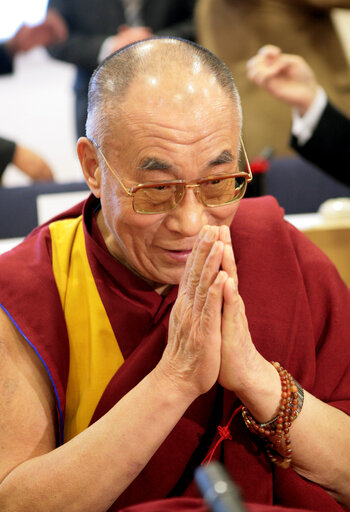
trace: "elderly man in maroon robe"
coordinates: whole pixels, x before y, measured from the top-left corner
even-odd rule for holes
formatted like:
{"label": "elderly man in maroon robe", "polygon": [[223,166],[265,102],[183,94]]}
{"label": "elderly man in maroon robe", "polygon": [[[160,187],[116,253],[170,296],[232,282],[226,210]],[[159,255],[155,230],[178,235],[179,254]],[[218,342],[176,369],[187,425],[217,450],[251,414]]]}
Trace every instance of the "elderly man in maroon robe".
{"label": "elderly man in maroon robe", "polygon": [[206,510],[192,478],[195,468],[214,459],[222,462],[239,489],[249,511],[296,510],[340,511],[350,506],[350,349],[349,328],[350,292],[327,257],[285,220],[274,198],[241,199],[251,177],[247,161],[240,167],[241,110],[238,93],[228,69],[209,51],[183,40],[163,38],[136,43],[109,57],[94,73],[90,86],[87,136],[78,140],[78,156],[92,194],[87,200],[35,230],[23,243],[0,258],[0,509],[6,511],[134,511]]}

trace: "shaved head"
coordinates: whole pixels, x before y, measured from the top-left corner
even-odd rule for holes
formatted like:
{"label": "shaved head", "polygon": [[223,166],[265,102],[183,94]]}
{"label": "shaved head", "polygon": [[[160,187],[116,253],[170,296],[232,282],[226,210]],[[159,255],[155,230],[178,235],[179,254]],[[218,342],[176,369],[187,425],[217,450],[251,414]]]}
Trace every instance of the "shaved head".
{"label": "shaved head", "polygon": [[[156,92],[160,102],[169,101],[170,96],[167,92],[172,91],[171,99],[176,100],[177,95],[182,100],[181,104],[183,109],[193,98],[193,90],[197,96],[199,91],[205,93],[205,87],[220,87],[227,97],[232,102],[239,127],[241,127],[241,109],[239,95],[230,71],[218,58],[206,49],[194,43],[176,38],[156,38],[135,43],[124,48],[108,57],[95,71],[91,78],[89,88],[88,116],[86,127],[87,136],[101,142],[112,133],[119,118],[125,114],[124,105],[125,100],[134,83],[139,81],[144,82],[146,95],[147,85],[152,85],[152,81],[161,85]],[[171,101],[173,107],[174,101]]]}

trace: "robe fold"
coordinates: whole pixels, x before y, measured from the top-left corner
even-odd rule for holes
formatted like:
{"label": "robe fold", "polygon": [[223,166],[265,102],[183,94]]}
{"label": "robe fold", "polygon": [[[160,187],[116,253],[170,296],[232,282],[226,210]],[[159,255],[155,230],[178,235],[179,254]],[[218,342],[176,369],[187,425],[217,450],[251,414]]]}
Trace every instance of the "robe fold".
{"label": "robe fold", "polygon": [[[98,201],[91,195],[87,200],[38,228],[18,246],[0,257],[0,305],[40,358],[50,377],[57,406],[58,444],[63,443],[100,418],[156,366],[166,345],[169,316],[177,294],[176,286],[164,298],[109,254],[97,226],[94,214]],[[279,361],[306,390],[325,402],[350,414],[350,329],[349,324],[350,292],[327,257],[302,234],[283,219],[283,212],[272,197],[242,200],[231,228],[232,242],[237,265],[240,293],[244,302],[252,339],[260,353],[268,360]],[[193,480],[193,473],[219,439],[217,427],[225,425],[240,403],[234,394],[217,385],[194,401],[140,474],[115,502],[110,511],[124,510],[129,512],[205,510]],[[289,510],[331,512],[344,510],[322,488],[304,479],[291,469],[282,469],[271,465],[266,456],[261,441],[245,427],[241,415],[237,413],[230,426],[231,439],[225,439],[214,452],[214,459],[221,461],[240,490],[249,512],[261,512]]]}

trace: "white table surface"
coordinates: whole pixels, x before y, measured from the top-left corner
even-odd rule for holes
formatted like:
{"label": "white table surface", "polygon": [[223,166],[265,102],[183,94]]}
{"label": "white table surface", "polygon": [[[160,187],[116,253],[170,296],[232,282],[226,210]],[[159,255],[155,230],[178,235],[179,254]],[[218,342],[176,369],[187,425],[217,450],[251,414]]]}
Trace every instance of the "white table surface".
{"label": "white table surface", "polygon": [[0,254],[1,254],[11,249],[15,246],[22,241],[22,238],[13,238],[9,239],[0,239]]}

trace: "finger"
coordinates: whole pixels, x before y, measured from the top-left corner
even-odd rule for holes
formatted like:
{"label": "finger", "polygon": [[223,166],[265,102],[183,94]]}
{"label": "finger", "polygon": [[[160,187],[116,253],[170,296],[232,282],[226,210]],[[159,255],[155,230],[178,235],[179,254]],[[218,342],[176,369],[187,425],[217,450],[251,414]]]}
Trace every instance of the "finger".
{"label": "finger", "polygon": [[182,285],[186,285],[187,282],[191,271],[194,259],[197,249],[201,239],[204,235],[206,226],[204,226],[201,230],[195,241],[190,254],[187,260],[184,272],[181,279],[180,286],[181,287]]}
{"label": "finger", "polygon": [[238,285],[238,281],[237,270],[235,261],[234,256],[233,249],[231,244],[225,244],[223,252],[222,263],[222,270],[226,271],[229,277],[233,279],[234,280],[234,284],[237,289]]}
{"label": "finger", "polygon": [[225,284],[224,293],[224,297],[225,305],[226,305],[231,308],[231,312],[234,312],[232,308],[237,307],[237,302],[238,292],[233,278],[229,276]]}
{"label": "finger", "polygon": [[248,69],[247,74],[248,78],[253,81],[259,85],[263,85],[265,83],[270,79],[278,75],[279,69],[274,65],[268,65],[264,62],[259,62],[255,66]]}
{"label": "finger", "polygon": [[203,333],[205,334],[204,339],[209,341],[212,339],[221,339],[222,310],[224,299],[224,288],[228,278],[226,272],[220,271],[217,275],[214,281],[208,290],[205,301],[202,308],[200,325]]}
{"label": "finger", "polygon": [[223,225],[219,227],[219,240],[223,241],[224,244],[231,244],[231,240],[230,231],[229,227],[227,225]]}
{"label": "finger", "polygon": [[267,45],[259,49],[257,54],[250,58],[246,63],[247,69],[253,69],[261,65],[265,66],[269,66],[278,61],[283,55],[278,47],[271,45]]}
{"label": "finger", "polygon": [[246,66],[247,70],[251,70],[252,71],[254,70],[263,63],[264,64],[265,64],[265,60],[263,56],[259,55],[257,55],[251,58],[246,62]]}
{"label": "finger", "polygon": [[205,226],[201,231],[198,242],[195,246],[187,262],[185,270],[183,285],[189,298],[193,299],[198,285],[205,262],[214,244],[218,237],[218,229],[214,226]]}
{"label": "finger", "polygon": [[275,71],[270,69],[264,62],[256,64],[254,67],[251,67],[247,69],[247,77],[252,81],[258,85],[262,86],[263,85],[267,82],[267,80],[273,77],[275,73]]}
{"label": "finger", "polygon": [[249,79],[258,85],[270,91],[277,83],[273,80],[288,79],[288,71],[290,67],[290,63],[284,62],[280,62],[268,67],[261,67],[257,69],[252,72],[247,73]]}
{"label": "finger", "polygon": [[222,270],[227,272],[228,276],[233,278],[236,288],[238,287],[238,283],[237,270],[233,251],[231,239],[230,230],[228,226],[220,226],[220,240],[224,242],[225,246],[224,247],[222,261],[221,266]]}
{"label": "finger", "polygon": [[232,278],[228,278],[224,283],[223,298],[223,304],[221,332],[222,337],[221,354],[221,365],[219,379],[219,383],[226,388],[233,391],[237,389],[237,385],[241,385],[241,379],[240,375],[245,372],[246,362],[251,356],[251,354],[255,349],[250,336],[247,319],[245,313],[245,309],[243,301],[235,287],[234,282]]}
{"label": "finger", "polygon": [[243,302],[239,295],[233,278],[229,277],[224,284],[223,295],[222,327],[222,333],[223,339],[232,339],[237,333],[237,323],[240,323],[241,314],[244,314],[244,307]]}
{"label": "finger", "polygon": [[203,308],[206,301],[209,289],[216,279],[219,272],[222,260],[224,245],[221,241],[215,241],[215,242],[203,266],[199,282],[195,289],[194,294],[194,299],[193,310],[194,314],[200,314]]}
{"label": "finger", "polygon": [[258,54],[270,58],[275,58],[279,56],[282,52],[280,48],[276,46],[271,44],[266,44],[268,45],[265,45],[258,50]]}

